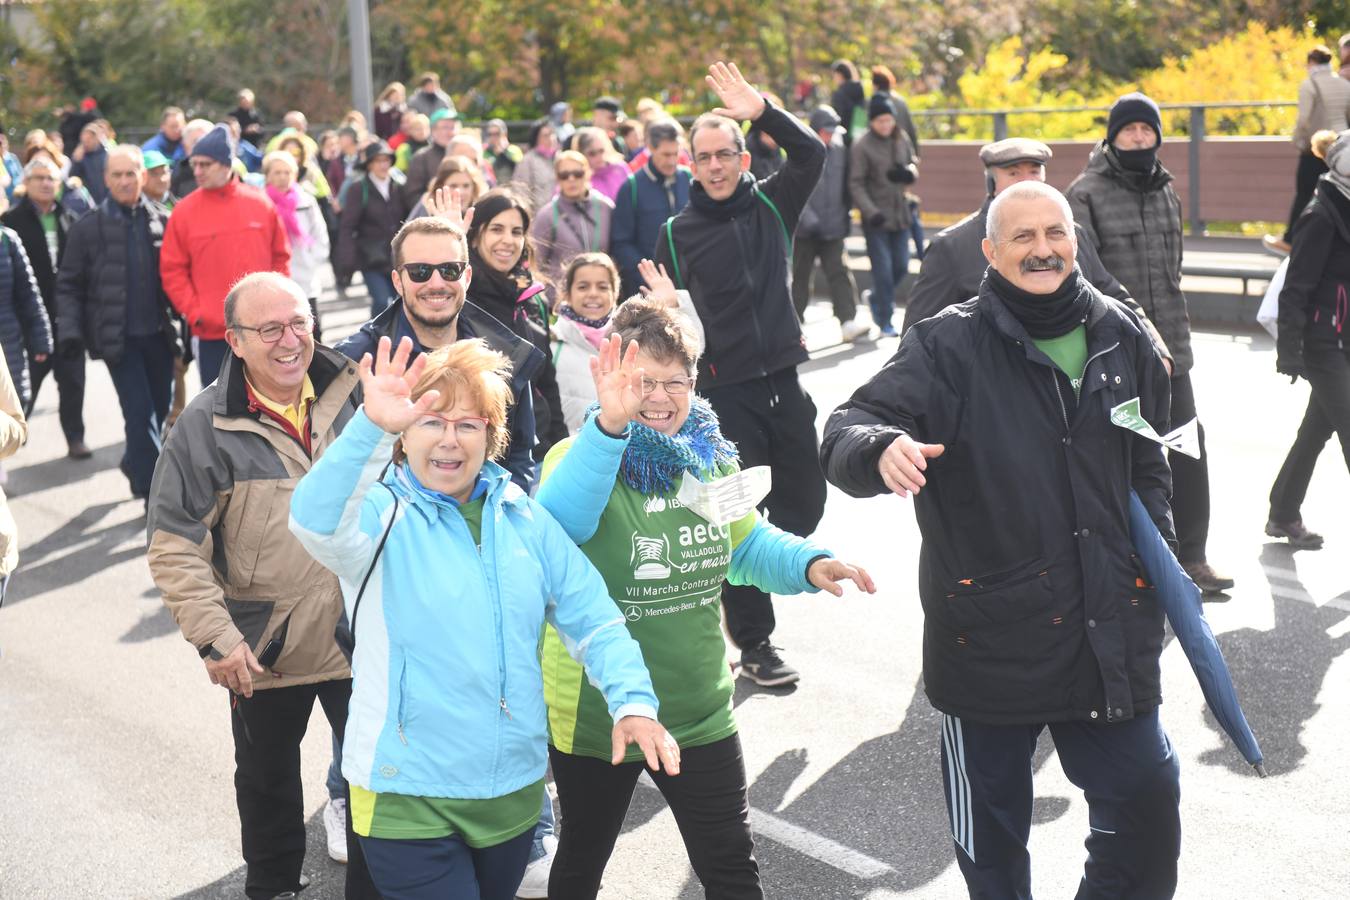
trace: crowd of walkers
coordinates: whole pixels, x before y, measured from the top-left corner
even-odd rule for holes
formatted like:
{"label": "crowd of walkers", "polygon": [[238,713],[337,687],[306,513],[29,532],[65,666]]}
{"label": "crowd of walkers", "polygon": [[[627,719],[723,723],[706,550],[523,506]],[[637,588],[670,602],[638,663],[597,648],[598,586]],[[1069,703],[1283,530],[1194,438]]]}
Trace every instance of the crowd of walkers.
{"label": "crowd of walkers", "polygon": [[[73,153],[59,133],[30,132],[7,177],[0,261],[0,456],[16,450],[43,379],[53,373],[70,457],[88,458],[82,413],[86,357],[107,363],[126,426],[121,470],[147,514],[149,568],[171,614],[214,682],[228,688],[248,898],[290,897],[307,885],[299,745],[316,700],[334,729],[324,824],[349,897],[596,897],[639,775],[647,769],[668,803],[708,897],[760,898],[745,769],[730,697],[736,675],[773,687],[800,679],[775,645],[773,595],[877,589],[869,575],[813,540],[831,482],[853,496],[912,495],[920,528],[925,690],[943,717],[942,765],[956,857],[974,896],[1029,897],[1030,760],[1041,730],[1050,730],[1068,777],[1088,794],[1092,826],[1081,896],[1172,896],[1180,847],[1177,759],[1158,721],[1162,610],[1132,548],[1127,509],[1134,493],[1195,583],[1208,594],[1234,586],[1208,559],[1209,453],[1197,421],[1197,457],[1117,426],[1111,413],[1130,400],[1159,435],[1197,420],[1189,319],[1180,286],[1181,206],[1157,152],[1165,136],[1158,104],[1140,93],[1119,98],[1085,169],[1064,195],[1044,184],[1051,148],[1026,136],[982,148],[983,208],[926,242],[919,217],[920,142],[889,68],[872,67],[870,98],[852,62],[835,63],[833,98],[801,120],[722,62],[706,78],[721,104],[686,128],[647,98],[628,120],[618,98],[597,98],[587,125],[558,103],[518,148],[499,119],[469,129],[432,72],[381,92],[371,124],[355,111],[316,139],[298,110],[270,137],[248,89],[225,122],[190,119],[172,106],[143,147],[120,142],[91,99],[78,111]],[[1272,496],[1268,533],[1317,548],[1298,511],[1318,452],[1334,432],[1350,457],[1350,367],[1342,338],[1350,271],[1350,129],[1308,137],[1324,170],[1295,224],[1281,305],[1278,368],[1313,385],[1308,412]],[[895,356],[816,430],[817,408],[797,376],[808,355],[801,330],[817,260],[845,342],[888,336],[912,248],[921,259]],[[343,290],[365,286],[371,318],[349,337],[324,343],[318,299],[325,265]],[[856,210],[873,272],[863,314],[843,253]],[[203,390],[189,398],[184,377],[194,362]],[[12,538],[0,563],[5,580],[16,565]],[[724,629],[740,656],[727,666]]]}

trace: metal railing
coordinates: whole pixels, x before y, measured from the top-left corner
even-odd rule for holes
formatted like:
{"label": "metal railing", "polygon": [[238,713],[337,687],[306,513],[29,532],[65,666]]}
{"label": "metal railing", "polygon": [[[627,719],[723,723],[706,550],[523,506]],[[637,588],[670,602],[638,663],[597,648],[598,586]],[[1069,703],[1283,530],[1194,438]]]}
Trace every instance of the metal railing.
{"label": "metal railing", "polygon": [[[1163,103],[1158,105],[1163,112],[1185,110],[1189,113],[1187,133],[1189,170],[1188,189],[1188,218],[1191,234],[1204,234],[1205,223],[1201,216],[1201,146],[1207,138],[1206,113],[1213,110],[1297,108],[1295,101],[1272,100],[1262,101],[1184,103]],[[1012,115],[1047,115],[1071,113],[1109,113],[1110,106],[1069,106],[1065,107],[1027,107],[996,109],[974,109],[956,108],[921,110],[910,110],[915,119],[929,119],[967,117],[986,117],[990,118],[992,141],[1004,140],[1009,137],[1008,117]]]}

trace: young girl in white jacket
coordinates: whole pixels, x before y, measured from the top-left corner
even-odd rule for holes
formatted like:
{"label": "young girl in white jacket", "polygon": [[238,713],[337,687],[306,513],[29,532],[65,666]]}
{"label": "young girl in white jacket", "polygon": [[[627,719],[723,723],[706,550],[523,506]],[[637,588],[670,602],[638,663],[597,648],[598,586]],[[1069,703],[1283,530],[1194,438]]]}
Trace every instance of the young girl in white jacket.
{"label": "young girl in white jacket", "polygon": [[[565,421],[570,434],[576,434],[583,423],[585,412],[597,399],[590,366],[609,330],[609,323],[618,302],[620,280],[616,265],[606,253],[581,253],[571,260],[563,274],[553,331],[553,353]],[[679,310],[701,349],[704,342],[704,332],[688,291],[676,289],[665,269],[648,260],[642,260],[637,268],[646,285],[645,296]]]}

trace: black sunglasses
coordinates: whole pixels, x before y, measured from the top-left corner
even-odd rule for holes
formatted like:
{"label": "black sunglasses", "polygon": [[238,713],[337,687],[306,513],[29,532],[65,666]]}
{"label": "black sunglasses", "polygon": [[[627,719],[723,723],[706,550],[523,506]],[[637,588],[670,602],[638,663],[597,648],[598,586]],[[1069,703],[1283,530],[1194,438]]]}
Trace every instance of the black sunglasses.
{"label": "black sunglasses", "polygon": [[404,264],[399,267],[413,283],[424,283],[430,280],[433,271],[438,271],[444,281],[458,281],[463,275],[468,265],[467,261],[455,261],[439,263],[410,263]]}

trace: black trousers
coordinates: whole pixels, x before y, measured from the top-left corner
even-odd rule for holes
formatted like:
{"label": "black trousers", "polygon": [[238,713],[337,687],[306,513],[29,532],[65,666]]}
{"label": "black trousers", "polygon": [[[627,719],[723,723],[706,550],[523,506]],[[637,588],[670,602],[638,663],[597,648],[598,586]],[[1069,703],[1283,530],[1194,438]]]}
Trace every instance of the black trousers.
{"label": "black trousers", "polygon": [[[662,772],[650,773],[674,815],[691,863],[710,900],[759,900],[763,897],[750,827],[747,780],[739,737],[734,735],[712,744],[681,749],[681,773],[673,777]],[[638,761],[614,766],[607,760],[563,753],[550,745],[549,754],[558,791],[561,814],[559,843],[551,870],[548,895],[553,900],[588,900],[597,896],[605,867],[623,824],[638,777],[646,765]]]}
{"label": "black trousers", "polygon": [[1318,457],[1333,433],[1339,435],[1346,464],[1350,470],[1350,363],[1344,351],[1336,350],[1315,351],[1308,349],[1305,353],[1306,376],[1312,390],[1304,417],[1299,427],[1293,444],[1278,474],[1270,495],[1270,519],[1285,524],[1301,518],[1301,504],[1305,498]]}
{"label": "black trousers", "polygon": [[68,443],[84,440],[85,430],[83,415],[83,408],[86,380],[86,359],[83,352],[70,357],[54,351],[42,362],[30,361],[31,395],[24,411],[26,417],[30,416],[37,400],[41,386],[48,374],[53,374],[57,385],[59,421],[64,435]]}
{"label": "black trousers", "polygon": [[1033,788],[1033,757],[1040,732],[1050,730],[1064,775],[1084,793],[1089,809],[1088,857],[1076,897],[1080,900],[1165,900],[1175,893],[1181,839],[1179,763],[1154,709],[1123,722],[1108,724],[1079,721],[1024,725],[990,725],[943,714],[941,754],[945,794],[957,860],[971,897],[1004,900],[1031,900],[1030,859],[1027,846],[1032,818]]}
{"label": "black trousers", "polygon": [[[243,853],[247,868],[244,894],[249,898],[270,898],[281,892],[298,890],[306,843],[300,749],[316,698],[336,734],[344,733],[352,681],[344,679],[314,684],[256,690],[250,699],[231,695],[232,721],[236,760],[235,783]],[[350,803],[346,825],[348,850],[347,893],[348,898],[377,898],[355,835],[351,831]]]}
{"label": "black trousers", "polygon": [[1283,237],[1284,242],[1291,242],[1291,235],[1295,224],[1303,211],[1311,200],[1315,192],[1318,179],[1329,170],[1326,163],[1311,153],[1306,151],[1300,153],[1296,171],[1296,188],[1286,231]]}
{"label": "black trousers", "polygon": [[[771,524],[802,537],[812,534],[823,515],[827,488],[819,460],[819,447],[815,425],[816,407],[800,383],[794,366],[756,379],[708,390],[705,395],[720,419],[721,432],[739,448],[741,469],[767,464],[772,470],[772,488],[760,507]],[[722,598],[730,636],[737,646],[747,650],[769,639],[776,624],[770,596],[757,588],[724,584]]]}
{"label": "black trousers", "polygon": [[835,317],[842,323],[850,321],[854,318],[856,307],[856,288],[853,277],[844,260],[845,247],[843,238],[832,240],[816,239],[799,234],[794,238],[793,251],[793,274],[792,299],[799,318],[803,317],[811,295],[811,285],[814,263],[817,258],[826,277]]}
{"label": "black trousers", "polygon": [[[1202,422],[1199,426],[1200,459],[1169,451],[1168,458],[1173,480],[1173,493],[1171,503],[1178,542],[1178,559],[1183,565],[1206,562],[1206,549],[1210,515],[1210,493],[1208,473],[1208,455],[1205,443],[1205,432]],[[1189,373],[1171,378],[1171,428],[1179,427],[1197,416],[1194,391]]]}

